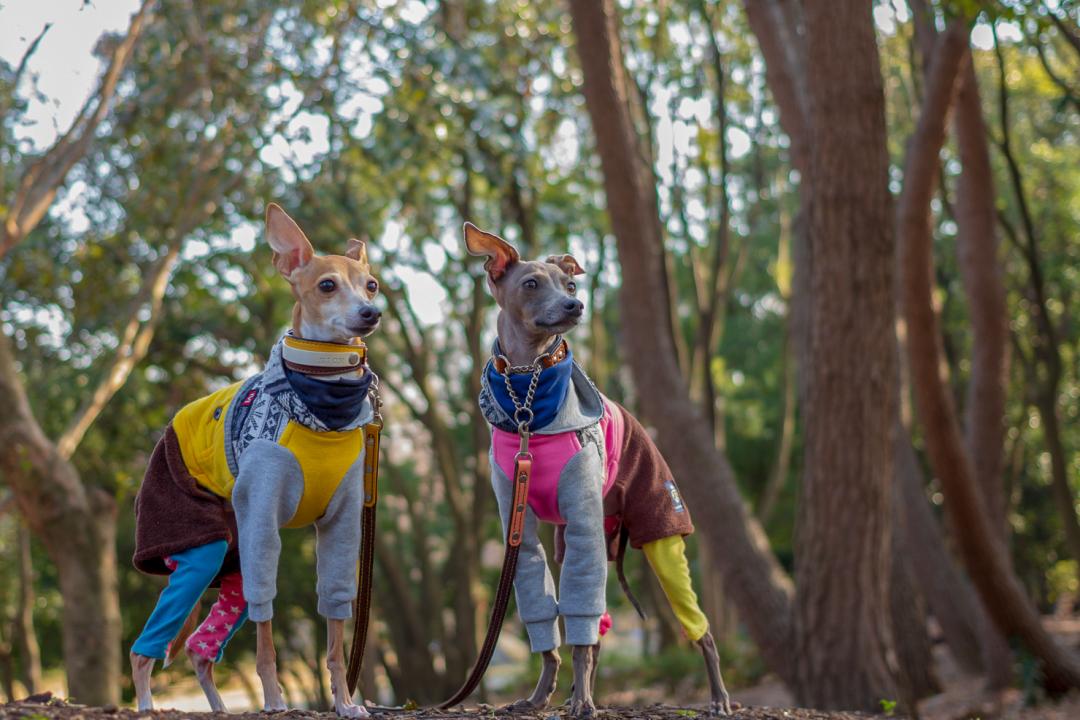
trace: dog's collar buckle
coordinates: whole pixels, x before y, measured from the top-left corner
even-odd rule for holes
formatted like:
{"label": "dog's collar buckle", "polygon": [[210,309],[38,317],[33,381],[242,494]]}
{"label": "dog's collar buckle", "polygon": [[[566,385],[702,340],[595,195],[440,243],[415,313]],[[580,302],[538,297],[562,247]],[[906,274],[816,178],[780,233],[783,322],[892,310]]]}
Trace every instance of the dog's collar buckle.
{"label": "dog's collar buckle", "polygon": [[555,348],[537,357],[531,364],[518,366],[511,365],[509,359],[504,355],[500,353],[493,355],[493,364],[497,373],[506,375],[517,374],[531,374],[537,365],[544,369],[550,368],[565,359],[569,351],[568,342],[561,338]]}

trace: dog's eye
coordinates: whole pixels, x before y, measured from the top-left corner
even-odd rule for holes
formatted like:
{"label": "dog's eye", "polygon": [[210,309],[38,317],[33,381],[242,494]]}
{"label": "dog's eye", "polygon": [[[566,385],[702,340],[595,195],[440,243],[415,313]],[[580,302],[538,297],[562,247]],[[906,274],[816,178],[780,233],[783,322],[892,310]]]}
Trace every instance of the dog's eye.
{"label": "dog's eye", "polygon": [[576,292],[577,287],[575,282],[571,281],[572,282],[567,283],[567,289],[568,293],[573,294]]}
{"label": "dog's eye", "polygon": [[367,283],[366,287],[370,293],[374,293],[378,291],[379,285],[377,281],[371,278]]}
{"label": "dog's eye", "polygon": [[523,286],[528,289],[535,289],[539,286],[536,280],[531,278],[524,281]]}
{"label": "dog's eye", "polygon": [[333,280],[329,279],[325,279],[320,281],[318,285],[319,290],[325,293],[333,292],[336,288],[336,284]]}

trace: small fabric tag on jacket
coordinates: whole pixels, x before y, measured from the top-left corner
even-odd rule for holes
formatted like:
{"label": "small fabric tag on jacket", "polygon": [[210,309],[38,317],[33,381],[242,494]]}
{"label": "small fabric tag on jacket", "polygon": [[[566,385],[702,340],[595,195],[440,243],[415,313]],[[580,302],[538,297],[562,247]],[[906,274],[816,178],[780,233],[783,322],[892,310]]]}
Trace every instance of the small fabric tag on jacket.
{"label": "small fabric tag on jacket", "polygon": [[674,512],[679,513],[684,513],[685,507],[680,492],[672,480],[667,480],[664,484],[665,489],[667,490],[673,506]]}

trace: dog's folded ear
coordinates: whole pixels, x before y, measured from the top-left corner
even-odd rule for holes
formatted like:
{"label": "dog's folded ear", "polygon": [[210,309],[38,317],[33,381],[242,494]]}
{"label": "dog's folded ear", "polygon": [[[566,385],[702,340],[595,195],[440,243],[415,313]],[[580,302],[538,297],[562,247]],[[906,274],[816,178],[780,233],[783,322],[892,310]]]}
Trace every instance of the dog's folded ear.
{"label": "dog's folded ear", "polygon": [[357,261],[366,266],[369,265],[366,248],[366,239],[349,238],[348,245],[345,256]]}
{"label": "dog's folded ear", "polygon": [[566,254],[562,255],[552,255],[547,257],[545,261],[548,263],[555,264],[567,274],[572,276],[584,274],[585,270],[583,269],[572,255]]}
{"label": "dog's folded ear", "polygon": [[274,252],[273,257],[274,265],[284,277],[288,278],[294,270],[307,264],[314,255],[314,250],[307,238],[296,223],[281,207],[274,203],[269,203],[266,210],[266,234],[268,242]]}
{"label": "dog's folded ear", "polygon": [[516,249],[509,243],[498,236],[481,230],[471,223],[467,222],[463,224],[466,246],[470,254],[489,257],[484,266],[492,282],[497,281],[513,263],[518,262],[520,258]]}

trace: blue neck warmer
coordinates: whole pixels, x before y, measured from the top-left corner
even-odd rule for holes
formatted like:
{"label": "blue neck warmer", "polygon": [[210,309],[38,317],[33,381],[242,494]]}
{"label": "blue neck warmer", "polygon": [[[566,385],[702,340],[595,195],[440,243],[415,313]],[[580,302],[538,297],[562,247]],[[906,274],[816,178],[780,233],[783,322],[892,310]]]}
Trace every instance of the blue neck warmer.
{"label": "blue neck warmer", "polygon": [[335,382],[328,382],[299,372],[284,368],[289,385],[311,412],[331,430],[337,430],[348,425],[357,418],[367,397],[373,376],[371,370],[367,369],[362,377],[356,380],[343,380]]}
{"label": "blue neck warmer", "polygon": [[[535,431],[542,429],[554,420],[563,404],[569,391],[573,364],[572,353],[568,350],[566,356],[562,361],[541,371],[532,407],[534,418],[529,430]],[[492,362],[487,364],[487,378],[491,393],[497,403],[511,418],[514,414],[516,408],[506,388],[504,376],[496,371]],[[524,373],[508,375],[519,402],[524,402],[531,380],[531,374]]]}

